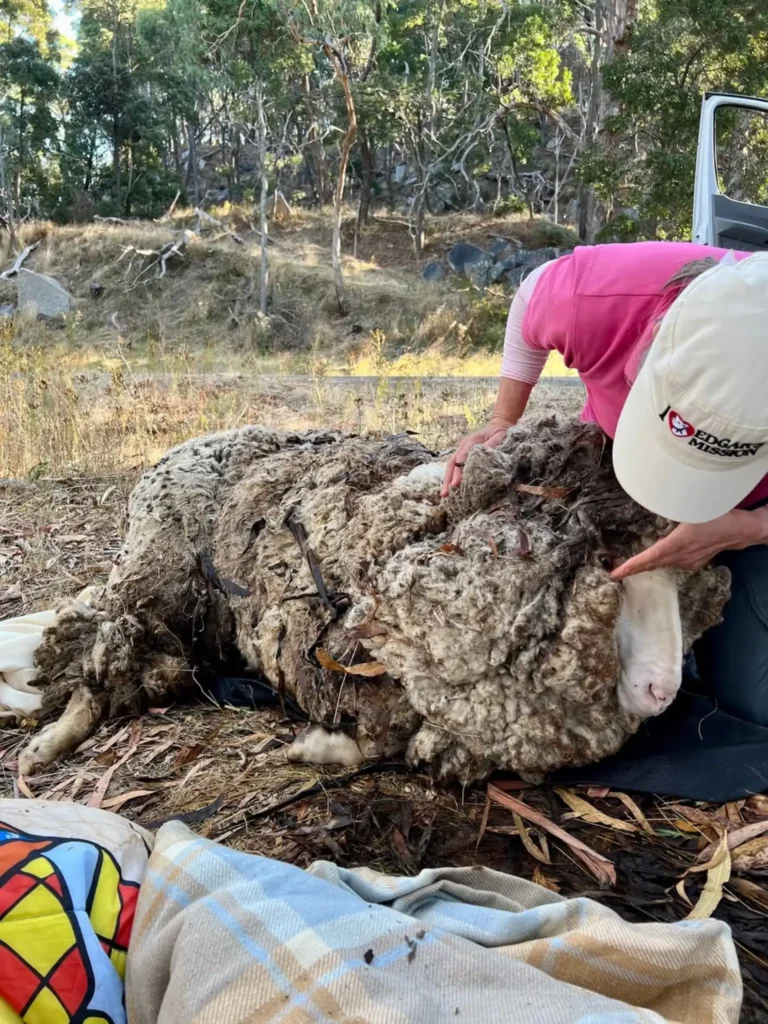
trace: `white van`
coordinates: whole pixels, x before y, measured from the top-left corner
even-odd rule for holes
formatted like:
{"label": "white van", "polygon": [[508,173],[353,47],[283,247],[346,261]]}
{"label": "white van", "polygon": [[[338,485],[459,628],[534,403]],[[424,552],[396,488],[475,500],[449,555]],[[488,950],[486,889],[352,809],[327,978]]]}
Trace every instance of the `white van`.
{"label": "white van", "polygon": [[702,102],[697,153],[692,234],[694,242],[725,248],[752,251],[768,250],[768,163],[764,160],[768,149],[768,100],[731,94],[706,93]]}

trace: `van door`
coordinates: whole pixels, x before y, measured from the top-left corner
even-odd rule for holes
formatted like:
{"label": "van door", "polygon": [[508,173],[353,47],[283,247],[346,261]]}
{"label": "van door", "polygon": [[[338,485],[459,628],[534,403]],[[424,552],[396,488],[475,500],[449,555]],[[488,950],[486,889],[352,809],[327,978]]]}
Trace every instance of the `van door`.
{"label": "van door", "polygon": [[696,163],[693,220],[693,241],[703,244],[748,251],[768,250],[768,100],[730,94],[706,93],[702,102]]}

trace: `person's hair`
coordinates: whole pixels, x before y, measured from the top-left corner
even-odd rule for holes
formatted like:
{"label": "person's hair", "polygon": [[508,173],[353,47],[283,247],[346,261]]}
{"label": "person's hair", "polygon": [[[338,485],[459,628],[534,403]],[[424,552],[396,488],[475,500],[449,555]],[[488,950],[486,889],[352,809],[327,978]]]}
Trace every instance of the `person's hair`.
{"label": "person's hair", "polygon": [[674,289],[678,294],[697,277],[706,271],[718,265],[718,261],[712,257],[707,256],[696,260],[690,261],[684,265],[669,278],[662,288],[662,293]]}
{"label": "person's hair", "polygon": [[653,341],[653,328],[659,324],[670,307],[684,289],[695,279],[703,273],[718,265],[718,260],[708,256],[690,261],[677,270],[665,283],[662,288],[662,298],[639,343],[627,361],[624,378],[631,387],[644,363]]}

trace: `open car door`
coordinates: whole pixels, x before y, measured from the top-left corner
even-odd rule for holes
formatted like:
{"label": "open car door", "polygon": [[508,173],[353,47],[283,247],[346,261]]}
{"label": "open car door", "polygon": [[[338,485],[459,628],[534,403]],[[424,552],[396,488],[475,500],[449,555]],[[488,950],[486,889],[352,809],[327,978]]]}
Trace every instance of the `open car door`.
{"label": "open car door", "polygon": [[729,94],[706,93],[702,102],[696,164],[693,219],[693,242],[725,248],[752,251],[768,250],[768,100]]}

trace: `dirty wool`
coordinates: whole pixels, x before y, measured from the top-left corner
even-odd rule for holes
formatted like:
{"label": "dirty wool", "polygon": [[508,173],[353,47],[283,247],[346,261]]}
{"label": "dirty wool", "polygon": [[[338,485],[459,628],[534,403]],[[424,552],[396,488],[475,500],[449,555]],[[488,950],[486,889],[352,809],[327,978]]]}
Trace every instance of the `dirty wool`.
{"label": "dirty wool", "polygon": [[[297,702],[310,720],[353,738],[365,759],[405,755],[441,776],[480,777],[498,766],[530,774],[596,761],[616,751],[641,722],[620,708],[616,691],[619,669],[616,629],[623,589],[609,577],[610,563],[652,541],[670,526],[633,503],[615,483],[607,441],[596,426],[550,418],[517,426],[499,447],[472,449],[460,489],[441,501],[436,456],[410,435],[378,439],[323,431],[287,435],[252,426],[191,441],[173,449],[141,479],[130,500],[127,537],[105,589],[92,606],[69,602],[37,654],[46,709],[54,713],[68,704],[72,728],[65,739],[45,728],[22,754],[21,768],[29,774],[83,740],[104,716],[137,712],[167,700],[224,665],[256,672],[280,694]],[[678,574],[684,648],[718,619],[729,588],[724,569]]]}

